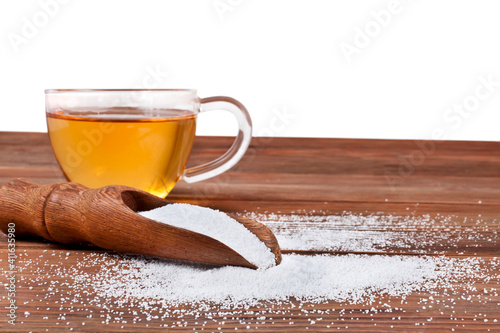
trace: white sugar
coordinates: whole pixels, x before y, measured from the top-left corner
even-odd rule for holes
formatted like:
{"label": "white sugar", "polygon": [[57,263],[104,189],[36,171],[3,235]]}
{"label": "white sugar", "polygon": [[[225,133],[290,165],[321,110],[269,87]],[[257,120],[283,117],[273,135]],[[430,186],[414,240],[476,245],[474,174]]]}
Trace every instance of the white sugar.
{"label": "white sugar", "polygon": [[257,267],[265,269],[275,265],[275,256],[266,245],[240,223],[226,214],[217,210],[188,204],[171,204],[152,210],[138,213],[141,215],[153,220],[206,235],[219,241],[231,248]]}
{"label": "white sugar", "polygon": [[[285,331],[289,327],[312,331],[344,329],[372,325],[385,332],[392,317],[391,328],[402,329],[410,324],[431,329],[437,315],[440,328],[447,317],[454,324],[459,322],[465,330],[474,328],[476,319],[489,323],[494,331],[499,320],[497,308],[499,293],[497,287],[500,276],[500,259],[496,257],[454,256],[464,250],[459,245],[466,239],[474,244],[498,245],[498,220],[488,224],[473,219],[472,228],[470,221],[451,217],[435,220],[429,217],[367,216],[358,215],[256,214],[250,213],[246,215],[260,220],[272,229],[280,242],[285,240],[292,249],[297,246],[312,250],[335,249],[342,251],[373,251],[386,244],[386,253],[398,248],[416,252],[423,247],[431,248],[435,244],[448,246],[447,254],[438,256],[440,249],[426,251],[434,255],[318,255],[314,256],[284,255],[282,264],[265,270],[253,270],[237,267],[223,267],[139,256],[122,255],[99,252],[71,252],[72,264],[66,261],[65,251],[55,250],[31,258],[25,256],[19,261],[20,283],[28,298],[23,304],[31,312],[43,309],[55,300],[60,312],[57,323],[81,332],[84,318],[90,318],[85,327],[91,323],[114,324],[129,331],[136,326],[168,330],[219,331],[258,329]],[[352,228],[360,232],[335,242],[334,233]],[[314,240],[314,246],[307,245],[303,238]],[[478,311],[471,322],[470,308]],[[404,237],[413,239],[409,243],[399,241]],[[385,231],[390,237],[383,236],[375,231]],[[364,237],[367,242],[352,242]],[[418,237],[419,232],[427,237]]]}
{"label": "white sugar", "polygon": [[[478,243],[493,241],[489,234],[488,225],[482,220],[476,220],[474,229],[463,227],[468,224],[467,219],[457,219],[452,216],[432,217],[428,215],[416,216],[403,216],[372,214],[367,216],[345,212],[341,215],[307,214],[260,214],[251,212],[244,215],[266,225],[274,233],[282,250],[358,252],[385,252],[389,249],[416,253],[420,252],[427,253],[429,248],[459,248],[458,244],[464,241],[474,241]],[[428,236],[433,233],[433,237]]]}
{"label": "white sugar", "polygon": [[[459,262],[452,259],[432,257],[348,255],[341,256],[319,255],[314,256],[284,255],[282,264],[266,270],[250,270],[245,268],[228,266],[215,268],[201,265],[191,265],[179,262],[152,260],[144,258],[122,258],[123,267],[102,267],[100,275],[105,278],[102,284],[94,287],[99,296],[107,298],[111,297],[119,299],[154,300],[159,303],[177,304],[186,303],[213,302],[227,307],[252,306],[263,300],[284,301],[292,299],[316,303],[331,300],[338,302],[358,303],[372,300],[379,295],[401,296],[432,287],[448,278],[453,268]],[[88,283],[90,277],[83,275],[78,275],[75,283]]]}

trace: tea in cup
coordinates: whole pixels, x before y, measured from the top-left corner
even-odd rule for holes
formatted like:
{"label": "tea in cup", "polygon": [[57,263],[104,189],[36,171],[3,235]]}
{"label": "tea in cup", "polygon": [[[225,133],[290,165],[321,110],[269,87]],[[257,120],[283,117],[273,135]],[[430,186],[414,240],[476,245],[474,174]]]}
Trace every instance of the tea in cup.
{"label": "tea in cup", "polygon": [[[48,130],[52,147],[60,167],[69,181],[77,182],[93,189],[114,184],[125,185],[144,190],[160,197],[166,197],[181,178],[190,183],[210,178],[225,172],[236,164],[244,154],[250,142],[252,129],[250,117],[244,106],[234,99],[227,97],[215,97],[200,99],[195,90],[183,89],[176,90],[166,89],[139,90],[134,89],[108,89],[104,90],[46,90],[46,113]],[[200,112],[220,109],[230,111],[236,118],[239,125],[239,132],[233,144],[226,154],[216,160],[194,168],[185,169],[192,148],[195,136],[197,116]]]}

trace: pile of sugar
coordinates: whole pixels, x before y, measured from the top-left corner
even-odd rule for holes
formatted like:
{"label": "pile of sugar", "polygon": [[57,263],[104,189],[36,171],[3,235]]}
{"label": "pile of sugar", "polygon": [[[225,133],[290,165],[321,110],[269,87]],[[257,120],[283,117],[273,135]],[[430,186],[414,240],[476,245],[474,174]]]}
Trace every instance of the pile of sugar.
{"label": "pile of sugar", "polygon": [[474,260],[451,259],[443,257],[344,255],[339,256],[323,255],[310,256],[294,255],[284,255],[282,264],[266,270],[251,270],[246,268],[226,266],[219,267],[137,257],[110,257],[118,260],[118,266],[114,260],[112,265],[103,265],[99,274],[99,284],[93,284],[93,274],[79,272],[75,277],[75,288],[84,289],[92,287],[98,296],[107,299],[146,301],[150,304],[161,304],[167,306],[191,303],[215,303],[225,308],[247,308],[255,305],[262,301],[289,301],[293,299],[302,302],[318,303],[328,301],[356,304],[362,302],[369,302],[380,296],[404,296],[416,291],[429,290],[441,286],[455,274],[464,270],[473,273]]}
{"label": "pile of sugar", "polygon": [[159,208],[148,211],[141,212],[138,214],[153,220],[206,235],[219,241],[231,248],[257,267],[264,269],[271,267],[275,265],[275,256],[267,246],[255,235],[248,230],[240,223],[226,214],[217,210],[188,204],[170,204]]}

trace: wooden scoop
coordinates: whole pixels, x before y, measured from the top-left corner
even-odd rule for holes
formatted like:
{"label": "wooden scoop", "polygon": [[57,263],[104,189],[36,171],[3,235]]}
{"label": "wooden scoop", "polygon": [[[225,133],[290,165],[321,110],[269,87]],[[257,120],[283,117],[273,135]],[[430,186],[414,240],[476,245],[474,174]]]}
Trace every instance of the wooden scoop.
{"label": "wooden scoop", "polygon": [[[58,183],[43,186],[21,179],[13,179],[0,188],[0,229],[6,234],[11,223],[15,223],[15,236],[28,235],[40,236],[52,241],[63,243],[87,242],[108,250],[222,265],[230,265],[257,268],[238,253],[219,241],[205,235],[152,220],[138,214],[139,211],[146,211],[173,203],[143,191],[125,186],[109,186],[98,189],[89,189],[77,183]],[[231,216],[242,224],[270,248],[276,259],[276,265],[281,262],[280,248],[274,234],[264,225],[250,219]]]}

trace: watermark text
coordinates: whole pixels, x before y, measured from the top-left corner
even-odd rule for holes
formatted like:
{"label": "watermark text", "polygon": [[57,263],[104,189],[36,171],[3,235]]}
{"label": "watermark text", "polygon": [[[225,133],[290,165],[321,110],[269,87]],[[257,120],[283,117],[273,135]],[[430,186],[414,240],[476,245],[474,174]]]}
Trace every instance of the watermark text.
{"label": "watermark text", "polygon": [[7,309],[8,323],[14,326],[17,318],[16,311],[18,307],[16,305],[16,276],[17,272],[16,261],[17,260],[15,238],[15,223],[9,223],[7,231],[8,243],[7,257],[8,267],[8,271],[6,272],[7,280],[7,287],[6,285],[7,293],[8,304],[5,308]]}

